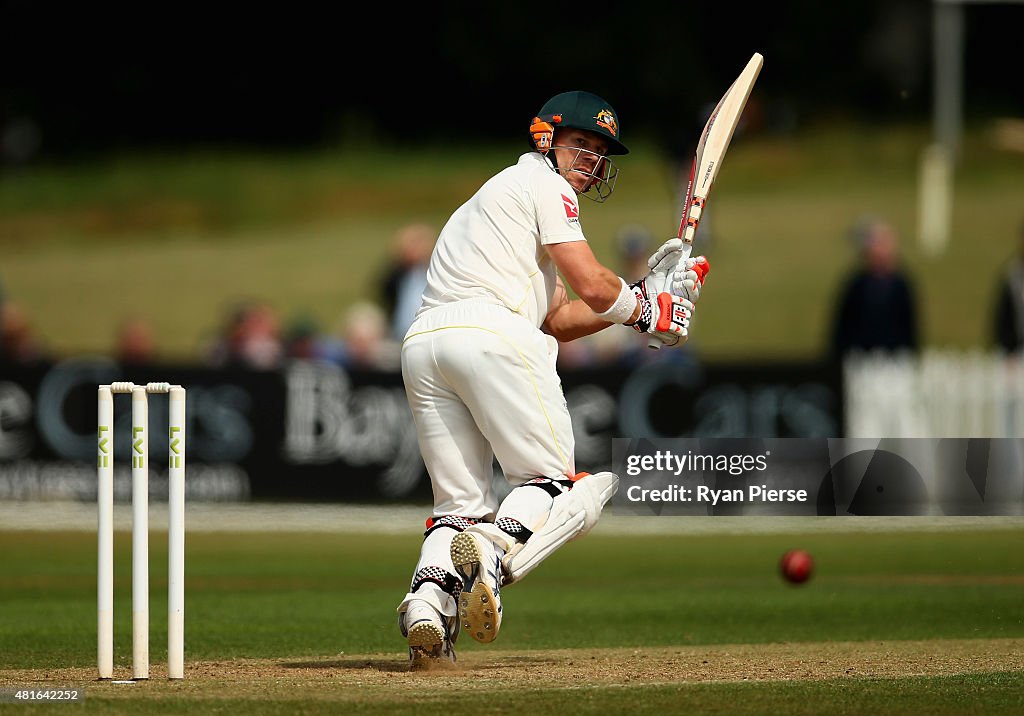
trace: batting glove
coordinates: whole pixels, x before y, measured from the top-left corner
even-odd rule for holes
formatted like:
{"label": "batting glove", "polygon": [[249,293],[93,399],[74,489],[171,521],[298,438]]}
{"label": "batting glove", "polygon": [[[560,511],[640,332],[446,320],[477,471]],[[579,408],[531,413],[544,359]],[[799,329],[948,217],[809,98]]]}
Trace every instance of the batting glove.
{"label": "batting glove", "polygon": [[677,238],[672,238],[665,242],[648,260],[649,274],[642,279],[646,287],[647,295],[655,296],[664,291],[668,291],[670,287],[670,282],[673,272],[677,269],[682,253],[683,241]]}
{"label": "batting glove", "polygon": [[641,307],[640,314],[635,322],[625,324],[640,333],[651,334],[666,346],[682,345],[688,336],[688,326],[694,310],[694,304],[688,299],[662,291],[652,301],[648,286],[649,276],[629,286]]}
{"label": "batting glove", "polygon": [[699,300],[700,292],[710,268],[708,261],[705,256],[701,256],[686,259],[676,267],[672,274],[670,289],[673,294],[685,298],[694,304]]}

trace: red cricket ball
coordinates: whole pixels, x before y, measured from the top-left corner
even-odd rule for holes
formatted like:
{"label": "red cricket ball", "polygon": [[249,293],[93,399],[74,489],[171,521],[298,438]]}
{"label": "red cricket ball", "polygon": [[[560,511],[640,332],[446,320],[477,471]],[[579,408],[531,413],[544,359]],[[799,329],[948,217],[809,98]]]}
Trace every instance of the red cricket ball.
{"label": "red cricket ball", "polygon": [[810,577],[813,570],[813,560],[811,556],[807,551],[799,549],[795,549],[789,551],[784,554],[780,562],[780,569],[785,579],[792,583],[799,584],[804,582]]}

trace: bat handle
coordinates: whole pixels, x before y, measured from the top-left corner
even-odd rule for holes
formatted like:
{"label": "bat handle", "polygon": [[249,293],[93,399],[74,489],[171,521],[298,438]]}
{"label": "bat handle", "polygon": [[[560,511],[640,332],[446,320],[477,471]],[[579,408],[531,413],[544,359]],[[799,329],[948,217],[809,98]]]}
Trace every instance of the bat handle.
{"label": "bat handle", "polygon": [[[680,260],[683,261],[691,256],[692,252],[692,236],[685,238],[685,234],[691,232],[684,232],[683,241],[683,246]],[[671,281],[672,271],[665,276],[665,281],[659,293],[671,293]],[[648,348],[655,350],[660,350],[663,345],[661,341],[651,335],[648,342]]]}

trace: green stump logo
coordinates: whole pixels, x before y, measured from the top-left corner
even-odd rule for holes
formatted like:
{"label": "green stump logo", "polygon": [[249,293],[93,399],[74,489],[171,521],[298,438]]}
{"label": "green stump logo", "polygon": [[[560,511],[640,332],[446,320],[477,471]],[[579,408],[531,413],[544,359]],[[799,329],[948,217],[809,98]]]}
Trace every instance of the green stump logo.
{"label": "green stump logo", "polygon": [[139,426],[135,426],[132,431],[133,443],[133,455],[132,466],[136,468],[141,468],[145,467],[145,454],[144,450],[145,438],[145,428]]}
{"label": "green stump logo", "polygon": [[104,468],[109,466],[109,438],[103,435],[109,430],[109,426],[103,425],[98,426],[98,467]]}
{"label": "green stump logo", "polygon": [[179,426],[171,426],[169,429],[169,445],[170,449],[169,462],[169,468],[177,468],[181,467],[181,439],[176,435],[183,429]]}

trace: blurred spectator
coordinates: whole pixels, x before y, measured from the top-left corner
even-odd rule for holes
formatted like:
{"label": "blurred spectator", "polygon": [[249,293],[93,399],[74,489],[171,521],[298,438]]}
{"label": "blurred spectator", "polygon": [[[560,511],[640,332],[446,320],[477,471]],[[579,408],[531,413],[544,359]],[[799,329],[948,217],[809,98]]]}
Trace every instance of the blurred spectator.
{"label": "blurred spectator", "polygon": [[835,308],[830,348],[834,357],[839,358],[848,353],[856,351],[916,352],[918,348],[917,302],[915,290],[909,276],[901,265],[898,253],[897,233],[889,223],[877,217],[868,216],[856,221],[849,235],[859,255],[859,264],[844,281]]}
{"label": "blurred spectator", "polygon": [[285,350],[279,332],[279,321],[271,306],[259,301],[246,302],[234,310],[231,314],[227,325],[223,331],[206,350],[206,359],[209,364],[220,367],[231,366],[238,366],[261,370],[271,369],[280,365]]}
{"label": "blurred spectator", "polygon": [[287,325],[284,332],[283,345],[284,354],[289,358],[304,359],[309,360],[321,358],[321,339],[319,329],[315,320],[307,315],[299,315],[291,320]]}
{"label": "blurred spectator", "polygon": [[155,362],[156,354],[154,332],[150,324],[144,319],[137,317],[127,318],[119,327],[115,339],[114,358],[123,364],[148,364]]}
{"label": "blurred spectator", "polygon": [[317,360],[343,364],[346,357],[344,342],[340,336],[334,336],[322,331],[314,318],[308,315],[300,315],[293,318],[288,324],[284,332],[283,342],[285,355],[289,358],[304,360]]}
{"label": "blurred spectator", "polygon": [[369,302],[357,302],[348,308],[343,317],[341,350],[338,359],[345,368],[394,370],[400,367],[400,343],[390,338],[387,331],[386,313],[378,306]]}
{"label": "blurred spectator", "polygon": [[381,290],[380,299],[385,311],[391,337],[399,341],[403,340],[406,332],[420,306],[423,292],[426,286],[426,272],[438,233],[428,224],[415,223],[402,227],[395,235],[393,245],[393,256],[380,281]]}
{"label": "blurred spectator", "polygon": [[1016,252],[1009,261],[998,283],[993,325],[994,345],[1008,353],[1019,353],[1024,347],[1024,223],[1021,224]]}
{"label": "blurred spectator", "polygon": [[47,359],[49,357],[41,342],[34,334],[30,324],[22,308],[18,303],[5,299],[0,306],[0,356],[4,361],[27,364]]}
{"label": "blurred spectator", "polygon": [[662,242],[655,242],[653,235],[646,227],[636,224],[628,224],[621,227],[616,235],[616,244],[618,251],[618,265],[620,269],[620,274],[629,283],[634,282],[647,275],[650,270],[647,263],[649,258]]}

